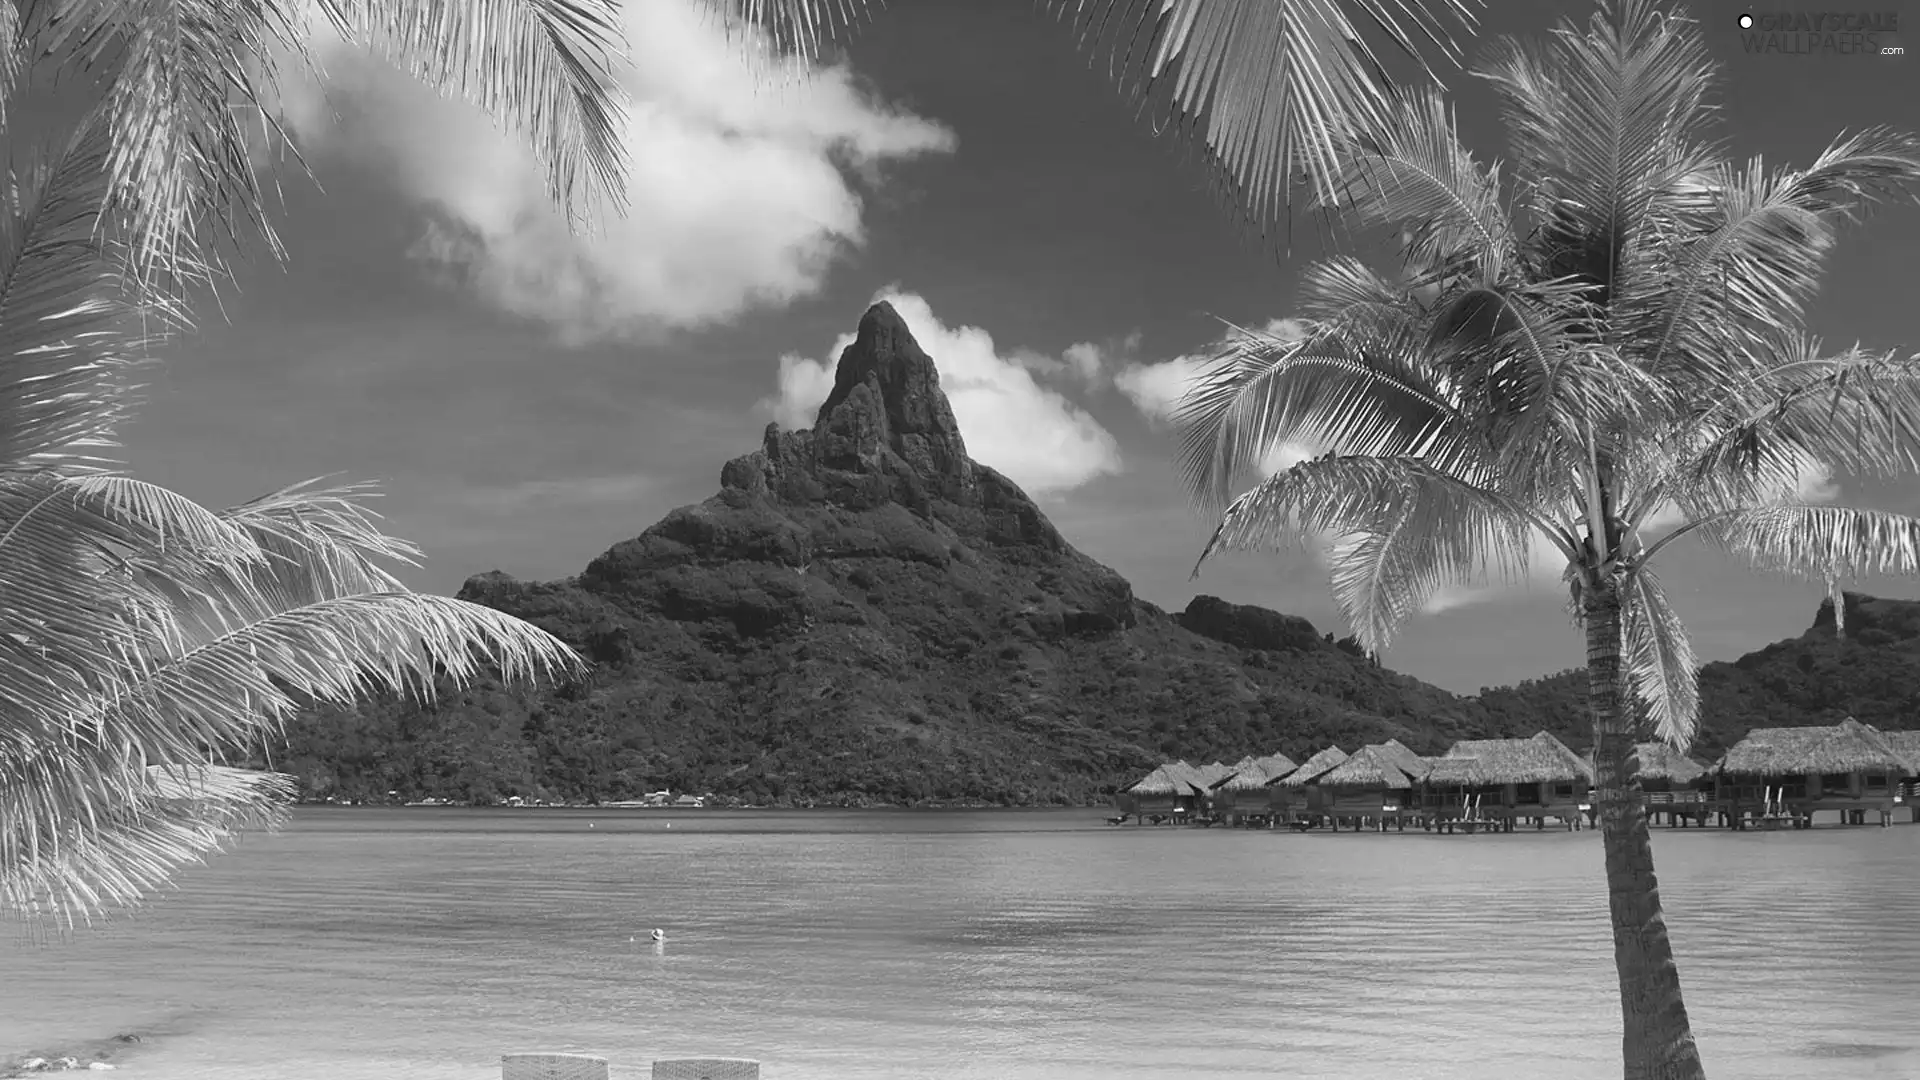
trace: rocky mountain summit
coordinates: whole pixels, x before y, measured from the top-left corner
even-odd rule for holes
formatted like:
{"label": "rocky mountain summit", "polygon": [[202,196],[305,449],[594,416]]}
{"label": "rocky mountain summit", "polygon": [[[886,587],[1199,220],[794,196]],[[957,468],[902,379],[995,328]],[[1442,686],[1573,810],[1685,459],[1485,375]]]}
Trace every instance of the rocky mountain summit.
{"label": "rocky mountain summit", "polygon": [[[1347,747],[1394,738],[1420,752],[1437,752],[1458,738],[1530,735],[1544,727],[1577,747],[1587,744],[1583,675],[1567,673],[1465,698],[1380,667],[1298,617],[1201,596],[1173,615],[1135,597],[1125,579],[1071,546],[1015,483],[969,457],[933,363],[888,304],[867,311],[810,431],[767,429],[760,448],[724,464],[719,492],[607,550],[570,581],[527,584],[495,571],[469,579],[460,595],[528,619],[563,638],[596,663],[582,682],[532,693],[481,683],[424,709],[391,699],[293,722],[289,755],[274,763],[297,774],[309,797],[372,798],[625,800],[656,789],[715,793],[757,803],[1072,803],[1093,801],[1168,757],[1236,760],[1249,752],[1303,756],[1332,742]],[[1704,752],[1739,737],[1751,722],[1798,722],[1824,708],[1840,708],[1886,728],[1889,709],[1911,710],[1920,686],[1912,660],[1920,605],[1852,598],[1845,649],[1832,639],[1831,616],[1780,657],[1707,668]]]}

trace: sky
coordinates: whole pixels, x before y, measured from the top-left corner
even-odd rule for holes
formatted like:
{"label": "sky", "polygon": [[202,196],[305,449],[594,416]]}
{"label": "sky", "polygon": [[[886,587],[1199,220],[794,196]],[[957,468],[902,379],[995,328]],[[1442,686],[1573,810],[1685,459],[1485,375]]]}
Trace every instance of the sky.
{"label": "sky", "polygon": [[[1256,241],[1209,191],[1193,156],[1137,115],[1071,34],[1031,0],[895,0],[806,80],[759,77],[692,0],[628,0],[630,208],[595,236],[569,237],[545,201],[531,159],[481,117],[334,43],[321,42],[325,86],[290,84],[282,105],[315,179],[283,170],[285,267],[255,258],[197,332],[168,346],[125,444],[136,474],[209,504],[226,505],[320,475],[379,482],[386,527],[425,549],[426,563],[401,575],[415,588],[451,594],[469,576],[496,568],[532,581],[564,578],[674,509],[714,494],[723,462],[757,447],[766,423],[805,427],[831,384],[831,366],[869,302],[888,296],[937,364],[971,454],[1021,482],[1074,545],[1125,575],[1143,600],[1178,611],[1198,592],[1287,611],[1344,635],[1314,549],[1229,557],[1188,578],[1211,523],[1192,511],[1173,472],[1166,408],[1227,323],[1286,331],[1296,275],[1315,259],[1353,244],[1303,221],[1285,248]],[[1723,71],[1724,131],[1737,155],[1803,164],[1840,133],[1878,124],[1920,129],[1920,58],[1745,53],[1732,0],[1695,5]],[[1462,693],[1562,670],[1583,661],[1555,566],[1520,584],[1445,593],[1382,656],[1387,665]],[[1812,315],[1813,331],[1835,342],[1920,349],[1920,205],[1888,206],[1846,235]],[[1810,625],[1822,589],[1750,572],[1711,551],[1675,545],[1661,575],[1704,660],[1729,659]],[[1813,476],[1810,490],[1853,504],[1920,513],[1920,485]],[[1588,3],[1496,1],[1480,35],[1538,31]],[[1485,89],[1451,75],[1465,137],[1482,157],[1498,153],[1498,125]],[[1879,595],[1920,597],[1912,581],[1850,582]]]}

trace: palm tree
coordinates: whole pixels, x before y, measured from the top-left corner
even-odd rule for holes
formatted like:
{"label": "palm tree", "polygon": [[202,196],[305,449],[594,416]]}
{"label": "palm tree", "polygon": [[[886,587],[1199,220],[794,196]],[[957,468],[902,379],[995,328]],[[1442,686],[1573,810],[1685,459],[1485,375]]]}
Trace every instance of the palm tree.
{"label": "palm tree", "polygon": [[[190,286],[216,283],[243,222],[274,238],[244,119],[251,109],[275,135],[269,102],[279,58],[306,64],[308,36],[299,0],[8,0],[0,3],[0,106],[15,161],[0,201],[0,907],[64,929],[161,886],[178,867],[223,847],[241,829],[280,821],[292,787],[287,777],[226,766],[273,737],[288,712],[319,702],[344,703],[375,687],[430,695],[440,681],[464,682],[489,667],[511,681],[574,674],[584,665],[566,645],[537,628],[479,605],[409,591],[386,567],[420,553],[379,530],[358,486],[299,485],[221,512],[124,475],[106,455],[132,406],[132,378],[153,335],[186,327]],[[622,172],[610,62],[618,43],[617,0],[316,0],[335,28],[442,89],[476,103],[527,138],[548,166],[551,191],[578,227],[619,194]],[[82,112],[70,135],[23,157],[16,136],[29,99],[53,114],[71,110],[77,71]]]}
{"label": "palm tree", "polygon": [[[1409,93],[1391,123],[1344,143],[1339,191],[1360,226],[1398,230],[1403,268],[1384,275],[1349,257],[1328,258],[1304,274],[1299,309],[1308,333],[1296,342],[1243,333],[1205,372],[1181,407],[1180,467],[1193,494],[1224,512],[1200,559],[1309,531],[1331,535],[1331,593],[1368,651],[1375,652],[1442,587],[1522,574],[1537,543],[1564,564],[1571,611],[1584,630],[1600,812],[1629,1080],[1702,1077],[1665,925],[1632,751],[1640,722],[1681,748],[1693,737],[1698,706],[1695,657],[1653,570],[1660,553],[1684,539],[1703,540],[1763,567],[1823,581],[1864,572],[1920,572],[1920,519],[1808,502],[1794,495],[1797,477],[1814,462],[1855,476],[1920,470],[1920,357],[1825,349],[1804,334],[1803,313],[1840,223],[1869,202],[1920,186],[1920,140],[1879,129],[1840,138],[1805,169],[1773,169],[1728,159],[1710,136],[1708,92],[1716,73],[1691,22],[1646,0],[1604,0],[1587,26],[1565,21],[1546,42],[1504,42],[1482,69],[1504,105],[1511,167],[1479,162],[1460,143],[1448,105],[1437,92]],[[1278,441],[1310,443],[1331,451],[1237,491]]]}

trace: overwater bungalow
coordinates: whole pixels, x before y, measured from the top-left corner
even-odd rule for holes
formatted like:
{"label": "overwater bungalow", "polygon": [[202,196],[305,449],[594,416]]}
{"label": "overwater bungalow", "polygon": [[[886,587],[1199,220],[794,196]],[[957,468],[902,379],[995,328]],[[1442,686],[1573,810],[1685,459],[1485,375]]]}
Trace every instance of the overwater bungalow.
{"label": "overwater bungalow", "polygon": [[1711,811],[1711,778],[1709,766],[1680,752],[1667,743],[1657,741],[1636,744],[1634,749],[1639,763],[1639,779],[1650,823],[1658,823],[1663,817],[1669,827],[1707,824]]}
{"label": "overwater bungalow", "polygon": [[1592,781],[1590,763],[1546,731],[1527,739],[1462,740],[1450,748],[1445,758],[1434,761],[1420,788],[1423,808],[1430,821],[1450,831],[1458,824],[1471,829],[1482,825],[1510,832],[1518,821],[1532,820],[1541,829],[1550,817],[1575,830],[1584,823]]}
{"label": "overwater bungalow", "polygon": [[1367,745],[1309,783],[1324,793],[1321,811],[1337,832],[1342,820],[1350,821],[1358,829],[1374,823],[1383,832],[1391,821],[1403,830],[1417,778],[1409,774],[1408,768],[1424,776],[1431,766],[1396,742],[1390,745]]}
{"label": "overwater bungalow", "polygon": [[1443,756],[1430,760],[1427,776],[1423,777],[1416,795],[1426,827],[1430,829],[1438,827],[1450,832],[1457,827],[1471,830],[1481,823],[1475,811],[1475,793],[1481,785],[1478,758]]}
{"label": "overwater bungalow", "polygon": [[1130,814],[1138,823],[1161,823],[1190,820],[1205,812],[1210,782],[1194,767],[1182,760],[1160,766],[1116,797],[1116,807],[1123,817]]}
{"label": "overwater bungalow", "polygon": [[1903,785],[1918,769],[1875,728],[1849,717],[1837,725],[1753,729],[1716,763],[1716,797],[1730,826],[1739,829],[1749,825],[1811,827],[1815,814],[1826,809],[1839,813],[1842,823],[1863,824],[1870,813],[1877,816],[1879,824],[1889,825]]}
{"label": "overwater bungalow", "polygon": [[1212,810],[1234,825],[1257,825],[1271,823],[1273,811],[1266,787],[1270,781],[1295,769],[1297,765],[1284,755],[1278,753],[1259,758],[1249,757],[1237,765],[1234,774],[1215,784],[1212,790]]}
{"label": "overwater bungalow", "polygon": [[1908,731],[1883,731],[1882,735],[1893,749],[1903,757],[1914,769],[1902,783],[1896,798],[1896,812],[1902,804],[1909,810],[1911,821],[1920,824],[1920,730]]}
{"label": "overwater bungalow", "polygon": [[1318,815],[1326,793],[1311,785],[1312,781],[1345,761],[1348,755],[1337,746],[1331,746],[1318,752],[1296,767],[1277,776],[1268,782],[1269,804],[1276,820],[1296,824]]}

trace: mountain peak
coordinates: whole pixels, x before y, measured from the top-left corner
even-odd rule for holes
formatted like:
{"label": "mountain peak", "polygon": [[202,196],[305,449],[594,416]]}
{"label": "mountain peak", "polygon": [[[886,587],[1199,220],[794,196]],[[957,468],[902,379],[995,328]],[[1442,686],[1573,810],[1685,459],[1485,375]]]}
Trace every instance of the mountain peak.
{"label": "mountain peak", "polygon": [[972,478],[971,462],[948,400],[940,386],[938,370],[892,305],[881,300],[870,307],[859,323],[854,342],[843,351],[837,362],[833,389],[819,410],[812,431],[818,460],[824,467],[869,472],[890,451],[921,477],[964,485]]}
{"label": "mountain peak", "polygon": [[722,487],[793,504],[825,503],[863,509],[894,501],[925,514],[935,501],[978,510],[982,498],[980,483],[1006,483],[990,470],[971,461],[933,359],[922,349],[893,305],[883,301],[873,304],[861,319],[854,340],[837,359],[833,389],[818,411],[813,429],[787,432],[772,423],[766,428],[761,449],[728,462],[722,470]]}

